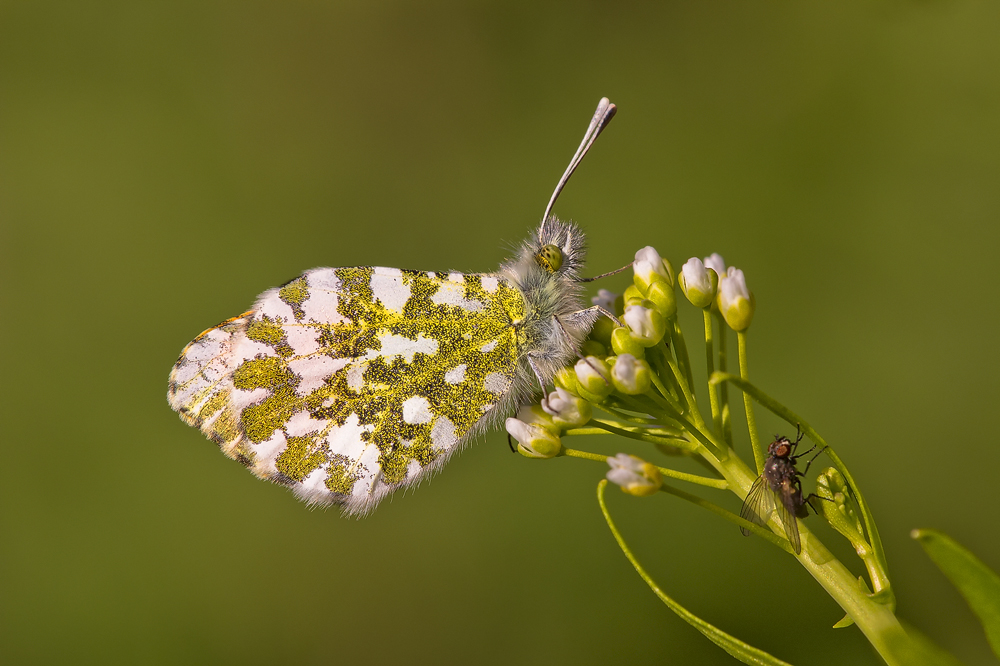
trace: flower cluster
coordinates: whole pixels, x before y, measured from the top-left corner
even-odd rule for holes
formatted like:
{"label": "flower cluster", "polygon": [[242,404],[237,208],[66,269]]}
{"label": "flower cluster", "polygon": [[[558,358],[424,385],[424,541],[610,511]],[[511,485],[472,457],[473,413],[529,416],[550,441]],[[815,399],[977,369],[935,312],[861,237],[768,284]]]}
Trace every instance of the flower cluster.
{"label": "flower cluster", "polygon": [[506,422],[506,430],[518,443],[518,451],[532,458],[551,458],[562,452],[561,437],[567,430],[587,425],[592,416],[592,409],[616,395],[624,399],[649,394],[653,390],[654,371],[647,357],[651,349],[657,358],[663,358],[675,324],[677,308],[674,287],[679,286],[687,298],[697,307],[715,309],[734,330],[745,330],[753,316],[753,297],[747,289],[742,271],[731,267],[727,269],[721,256],[714,254],[702,260],[694,257],[685,263],[680,274],[650,245],[635,253],[633,283],[620,296],[603,289],[591,300],[621,320],[601,318],[580,350],[583,355],[573,368],[565,368],[555,377],[555,390],[536,405],[524,408]]}

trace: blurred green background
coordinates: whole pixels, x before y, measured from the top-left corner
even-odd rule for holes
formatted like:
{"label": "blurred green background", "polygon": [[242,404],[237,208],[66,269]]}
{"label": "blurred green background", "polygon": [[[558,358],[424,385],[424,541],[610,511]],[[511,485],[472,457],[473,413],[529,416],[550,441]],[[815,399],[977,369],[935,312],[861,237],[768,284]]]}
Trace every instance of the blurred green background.
{"label": "blurred green background", "polygon": [[[453,461],[444,474],[359,521],[303,506],[282,488],[258,481],[172,413],[165,400],[167,374],[182,346],[205,328],[245,310],[259,293],[313,266],[368,265],[489,271],[538,219],[600,96],[609,96],[620,111],[555,207],[588,230],[593,274],[619,267],[649,243],[676,263],[715,251],[744,270],[759,305],[750,338],[752,379],[814,423],[848,463],[876,511],[903,617],[973,665],[993,662],[966,605],[907,535],[916,526],[941,528],[1000,570],[997,409],[1000,399],[996,257],[1000,239],[1000,5],[985,0],[767,3],[726,0],[712,3],[3,2],[0,6],[0,446],[0,661],[6,664],[735,663],[659,603],[630,568],[605,527],[593,494],[602,466],[578,460],[531,461],[509,453],[503,434],[494,433]],[[858,629],[830,629],[843,614],[802,569],[775,548],[667,495],[641,501],[613,491],[608,502],[636,551],[668,592],[705,619],[794,664],[878,664]],[[863,571],[844,540],[812,519],[812,527],[859,574]],[[603,439],[573,442],[595,451],[643,450]],[[689,307],[682,312],[696,359],[699,321]],[[789,429],[761,415],[765,435]],[[602,286],[622,290],[621,276]]]}

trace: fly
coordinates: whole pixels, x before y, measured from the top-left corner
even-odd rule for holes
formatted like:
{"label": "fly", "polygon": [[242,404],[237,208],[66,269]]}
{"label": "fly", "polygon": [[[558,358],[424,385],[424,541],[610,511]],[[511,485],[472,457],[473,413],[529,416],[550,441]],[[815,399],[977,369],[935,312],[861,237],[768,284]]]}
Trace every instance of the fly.
{"label": "fly", "polygon": [[[797,428],[797,437],[794,442],[778,434],[768,448],[768,456],[761,475],[756,479],[746,497],[740,513],[741,518],[765,527],[771,515],[776,509],[786,535],[796,556],[801,552],[801,543],[796,518],[805,518],[808,514],[807,508],[811,496],[803,498],[800,477],[804,476],[815,457],[822,453],[822,449],[808,461],[804,472],[797,471],[796,461],[816,448],[815,446],[800,454],[793,453],[803,437],[801,430]],[[747,537],[751,531],[741,527],[742,534]]]}

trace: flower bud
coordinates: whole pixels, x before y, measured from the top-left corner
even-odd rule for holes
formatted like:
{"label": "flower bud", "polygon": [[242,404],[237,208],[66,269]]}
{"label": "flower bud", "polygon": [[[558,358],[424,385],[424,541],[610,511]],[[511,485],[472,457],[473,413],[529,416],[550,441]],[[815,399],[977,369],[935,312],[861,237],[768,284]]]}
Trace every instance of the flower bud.
{"label": "flower bud", "polygon": [[703,263],[705,267],[714,270],[719,278],[725,276],[727,272],[727,268],[724,261],[723,257],[717,253],[714,253],[709,256],[704,258]]}
{"label": "flower bud", "polygon": [[725,276],[720,278],[717,301],[719,309],[729,326],[737,331],[742,331],[748,328],[752,320],[755,308],[755,300],[747,288],[743,272],[730,266]]}
{"label": "flower bud", "polygon": [[561,441],[559,437],[539,425],[527,423],[516,418],[506,418],[506,430],[518,443],[518,451],[523,455],[530,458],[548,458],[555,457],[561,450]]}
{"label": "flower bud", "polygon": [[870,547],[864,537],[864,531],[849,489],[843,476],[837,469],[831,467],[822,471],[817,477],[817,494],[822,500],[813,502],[813,507],[818,509],[832,526],[849,540],[860,557],[865,558],[870,552]]}
{"label": "flower bud", "polygon": [[605,289],[600,289],[597,295],[592,297],[591,300],[592,304],[602,307],[605,310],[613,314],[617,314],[619,311],[617,308],[617,303],[621,296]]}
{"label": "flower bud", "polygon": [[677,308],[674,288],[664,282],[656,281],[650,285],[647,295],[647,300],[653,303],[659,313],[666,319],[671,319],[675,316]]}
{"label": "flower bud", "polygon": [[[652,347],[660,342],[666,332],[666,322],[662,315],[655,309],[639,305],[627,306],[622,319],[637,341],[645,347]],[[652,303],[647,301],[648,305],[653,305]]]}
{"label": "flower bud", "polygon": [[632,354],[619,354],[616,359],[611,369],[611,380],[615,389],[627,395],[637,395],[647,392],[651,385],[651,368],[645,360],[637,359]]}
{"label": "flower bud", "polygon": [[629,285],[623,294],[623,308],[628,306],[630,304],[639,304],[645,298],[642,292],[634,285]]}
{"label": "flower bud", "polygon": [[643,295],[647,293],[650,285],[656,281],[666,282],[669,286],[673,286],[673,275],[667,269],[666,265],[656,250],[652,246],[647,246],[636,253],[633,265],[634,273],[634,284]]}
{"label": "flower bud", "polygon": [[597,320],[591,330],[588,338],[599,342],[606,347],[610,345],[612,331],[616,326],[615,322],[607,317],[601,316]]}
{"label": "flower bud", "polygon": [[598,402],[610,394],[613,388],[610,384],[610,367],[602,360],[593,356],[589,356],[584,359],[579,360],[574,367],[578,382],[578,389],[582,397],[590,398],[589,394],[584,396],[583,390],[596,397]]}
{"label": "flower bud", "polygon": [[541,404],[522,405],[515,415],[515,418],[530,425],[536,425],[545,429],[555,435],[559,435],[561,431],[561,427],[554,423],[553,419],[544,409]]}
{"label": "flower bud", "polygon": [[569,367],[564,367],[559,370],[554,377],[553,382],[557,388],[562,388],[570,392],[575,394],[578,388],[578,380],[575,371]]}
{"label": "flower bud", "polygon": [[644,461],[638,457],[623,453],[614,456],[608,457],[607,462],[611,469],[606,476],[608,480],[620,486],[623,492],[636,496],[648,496],[658,491],[662,485],[662,477],[658,469],[653,465]]}
{"label": "flower bud", "polygon": [[574,395],[564,389],[558,388],[548,396],[548,407],[547,411],[554,423],[564,429],[579,427],[590,421],[592,414],[592,410],[590,402]]}
{"label": "flower bud", "polygon": [[682,290],[690,302],[697,307],[702,308],[709,307],[715,298],[718,286],[719,277],[713,269],[707,268],[699,258],[691,258],[683,266],[679,277],[679,281]]}
{"label": "flower bud", "polygon": [[636,357],[643,357],[645,352],[645,348],[628,327],[617,327],[612,331],[611,342],[612,349],[616,355],[625,354],[630,354]]}
{"label": "flower bud", "polygon": [[604,344],[593,339],[588,339],[581,344],[580,349],[581,354],[585,356],[593,356],[602,357],[607,356],[607,349]]}

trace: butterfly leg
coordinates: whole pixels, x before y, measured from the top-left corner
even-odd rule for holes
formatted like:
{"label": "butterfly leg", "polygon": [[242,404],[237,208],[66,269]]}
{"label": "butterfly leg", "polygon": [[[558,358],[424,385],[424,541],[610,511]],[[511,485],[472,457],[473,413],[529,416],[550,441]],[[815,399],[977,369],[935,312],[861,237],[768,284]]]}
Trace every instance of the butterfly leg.
{"label": "butterfly leg", "polygon": [[621,321],[612,313],[600,305],[596,305],[589,308],[572,313],[568,316],[568,320],[574,324],[580,323],[585,325],[589,323],[590,327],[601,315],[609,318],[619,326],[623,325]]}
{"label": "butterfly leg", "polygon": [[[595,367],[591,361],[582,355],[577,346],[576,342],[568,332],[559,317],[554,317],[554,318],[567,341],[571,346],[579,359],[584,361],[597,373],[601,375],[607,385],[610,386],[610,382],[609,378],[605,377],[599,368]],[[588,312],[588,310],[580,311],[581,312]]]}
{"label": "butterfly leg", "polygon": [[535,361],[533,353],[529,352],[526,357],[530,367],[535,375],[541,389],[542,396],[541,403],[543,409],[547,412],[549,411],[548,398],[546,391],[546,381]]}

